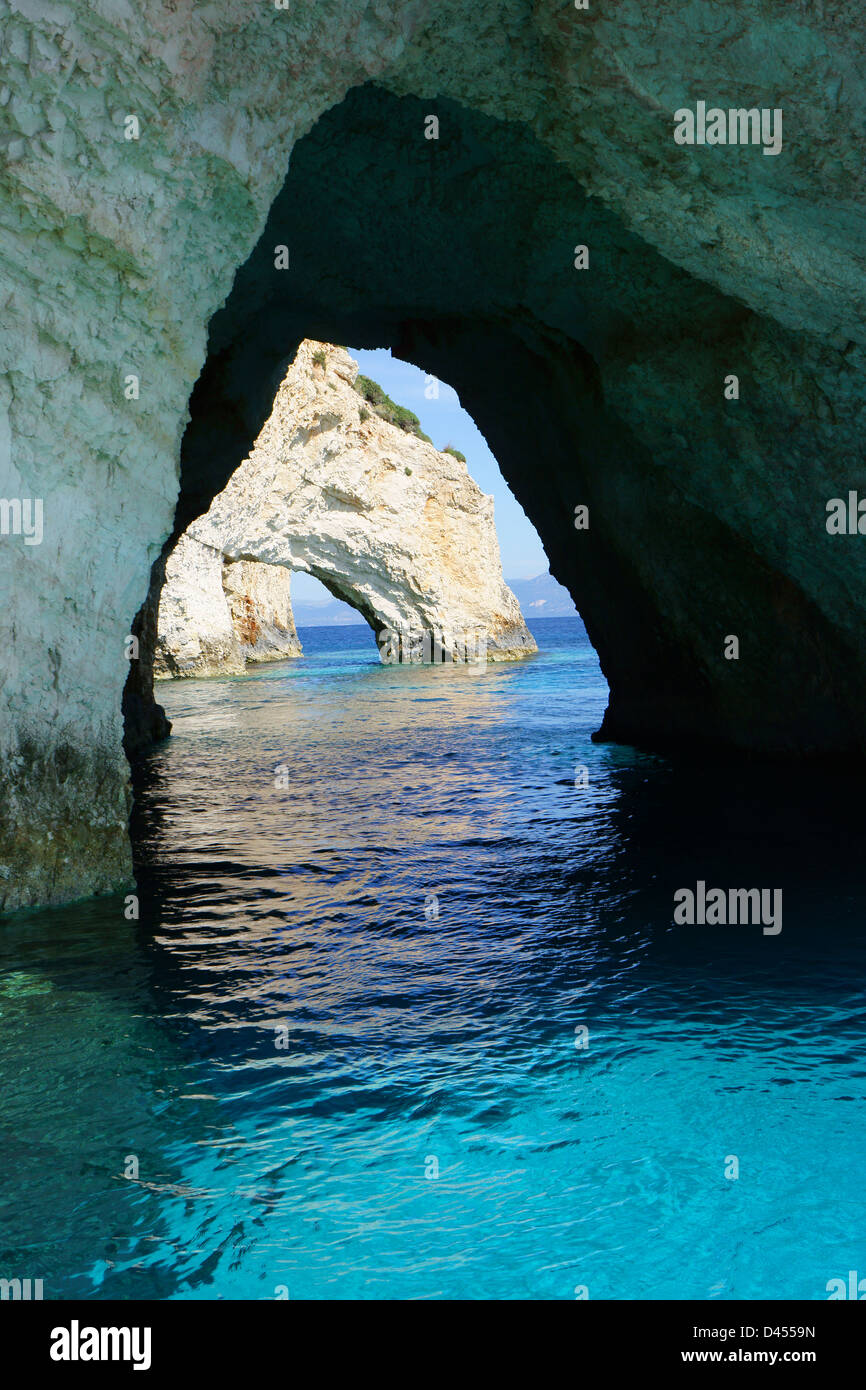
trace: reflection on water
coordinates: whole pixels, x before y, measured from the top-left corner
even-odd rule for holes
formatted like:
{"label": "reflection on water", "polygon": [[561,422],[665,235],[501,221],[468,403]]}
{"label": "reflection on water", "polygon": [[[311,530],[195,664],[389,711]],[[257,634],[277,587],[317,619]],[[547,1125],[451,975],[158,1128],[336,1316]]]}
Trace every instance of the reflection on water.
{"label": "reflection on water", "polygon": [[[864,1265],[862,807],[844,784],[759,767],[689,766],[590,741],[605,704],[605,687],[578,622],[533,623],[540,656],[483,672],[378,666],[372,635],[357,628],[305,632],[306,657],[250,677],[161,685],[175,736],[149,759],[136,818],[141,921],[125,921],[122,898],[13,917],[0,930],[0,1277],[43,1277],[46,1297],[271,1298],[284,1285],[292,1297],[570,1297],[584,1284],[592,1297],[824,1297],[827,1280]],[[785,925],[777,938],[752,928],[673,928],[673,891],[701,879],[709,885],[782,887]],[[439,897],[438,921],[423,915],[428,892]],[[589,786],[574,787],[575,764],[588,767]],[[739,1179],[723,1176],[730,1155],[739,1158]]]}

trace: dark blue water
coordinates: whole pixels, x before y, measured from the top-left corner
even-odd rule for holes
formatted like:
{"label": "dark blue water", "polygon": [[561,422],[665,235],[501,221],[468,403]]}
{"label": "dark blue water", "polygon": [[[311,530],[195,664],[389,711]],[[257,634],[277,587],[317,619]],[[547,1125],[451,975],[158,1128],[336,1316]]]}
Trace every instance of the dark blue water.
{"label": "dark blue water", "polygon": [[[849,785],[758,766],[683,764],[590,740],[606,704],[606,688],[579,621],[534,622],[538,657],[486,670],[381,667],[366,628],[302,630],[306,657],[241,678],[161,684],[175,736],[150,758],[135,817],[141,920],[126,921],[122,898],[13,917],[0,927],[0,1277],[44,1278],[46,1297],[203,1298],[573,1298],[582,1286],[592,1298],[825,1298],[828,1279],[866,1270],[863,809]],[[710,885],[783,888],[783,931],[767,937],[759,926],[673,927],[673,892],[702,878]],[[589,785],[575,787],[575,765],[585,766]]]}

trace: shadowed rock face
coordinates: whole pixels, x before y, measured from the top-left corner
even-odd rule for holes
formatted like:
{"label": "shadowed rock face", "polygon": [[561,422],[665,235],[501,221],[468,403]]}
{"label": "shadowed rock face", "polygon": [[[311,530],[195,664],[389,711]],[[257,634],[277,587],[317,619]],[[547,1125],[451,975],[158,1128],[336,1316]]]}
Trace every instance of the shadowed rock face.
{"label": "shadowed rock face", "polygon": [[[864,537],[826,533],[826,505],[862,480],[864,306],[862,132],[865,34],[855,0],[806,9],[782,0],[637,5],[621,0],[578,12],[571,5],[406,3],[359,9],[355,0],[313,0],[285,11],[228,0],[209,7],[144,0],[125,11],[55,1],[5,18],[0,227],[6,293],[0,349],[0,497],[45,500],[44,540],[28,548],[19,535],[0,536],[4,795],[0,824],[0,894],[6,906],[63,899],[128,882],[128,772],[120,750],[122,683],[130,750],[164,727],[148,696],[162,548],[208,507],[257,437],[285,368],[303,337],[391,348],[452,383],[496,451],[505,476],[540,531],[555,575],[574,593],[612,688],[605,735],[681,747],[694,741],[781,755],[864,754]],[[776,158],[749,147],[678,147],[672,139],[674,110],[703,98],[721,105],[784,108],[784,147]],[[136,611],[141,656],[128,664],[124,642]],[[290,247],[290,269],[274,270],[274,246]],[[589,530],[574,531],[574,506],[589,507]],[[739,376],[740,400],[723,398],[726,375]],[[739,636],[740,660],[724,660],[724,639]],[[589,246],[589,269],[574,269],[574,246]],[[439,140],[423,137],[430,112],[440,119]],[[126,114],[138,117],[138,139],[124,139]]]}
{"label": "shadowed rock face", "polygon": [[[842,349],[764,318],[672,265],[584,192],[527,131],[438,101],[440,140],[422,139],[428,103],[364,87],[326,115],[299,146],[262,238],[211,329],[211,357],[192,397],[192,419],[184,440],[181,508],[200,506],[210,476],[228,476],[256,423],[285,349],[305,329],[371,346],[383,343],[454,385],[495,451],[509,483],[543,538],[554,574],[574,595],[610,684],[611,697],[601,736],[665,747],[699,743],[793,756],[863,750],[859,715],[866,655],[859,538],[827,536],[826,501],[846,490],[861,451],[856,383],[863,352],[851,341]],[[274,271],[274,246],[291,246],[291,271]],[[589,246],[590,270],[574,269],[574,244]],[[726,149],[728,160],[762,159],[757,149]],[[575,530],[575,506],[589,507],[589,529]],[[725,658],[726,638],[739,638],[740,659]],[[739,400],[724,396],[729,374],[739,378]]]}
{"label": "shadowed rock face", "polygon": [[426,639],[428,655],[449,661],[518,659],[537,650],[513,594],[503,580],[492,498],[480,491],[460,457],[436,449],[426,437],[383,418],[357,389],[358,366],[343,347],[305,340],[280,386],[270,415],[253,448],[206,513],[191,524],[169,558],[159,611],[160,674],[210,674],[218,670],[243,671],[245,656],[255,659],[261,643],[243,632],[243,604],[229,612],[223,558],[235,561],[228,573],[253,560],[258,585],[279,582],[280,567],[307,571],[363,614],[383,644],[383,655],[419,659]]}

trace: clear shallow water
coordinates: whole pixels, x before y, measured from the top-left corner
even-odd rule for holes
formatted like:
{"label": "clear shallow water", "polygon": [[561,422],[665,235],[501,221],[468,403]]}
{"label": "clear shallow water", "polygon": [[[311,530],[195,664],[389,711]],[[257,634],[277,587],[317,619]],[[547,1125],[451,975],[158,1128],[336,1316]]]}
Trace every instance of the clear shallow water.
{"label": "clear shallow water", "polygon": [[[864,1165],[864,811],[851,787],[760,767],[674,766],[664,759],[592,741],[607,691],[578,621],[534,623],[540,656],[482,673],[380,667],[367,629],[306,629],[304,659],[241,678],[160,685],[175,736],[150,758],[135,817],[142,919],[126,922],[121,898],[15,917],[0,925],[0,1277],[43,1277],[46,1297],[271,1298],[284,1285],[292,1298],[572,1297],[579,1284],[594,1298],[825,1298],[828,1279],[866,1268]],[[673,891],[701,877],[711,885],[783,887],[784,929],[672,927]],[[724,1179],[725,1156],[739,1156],[739,1181]],[[424,917],[427,893],[438,895],[439,920]],[[575,763],[588,767],[589,787],[574,788]],[[588,1050],[574,1048],[578,1025],[590,1028]],[[289,789],[273,786],[277,767],[289,767]]]}

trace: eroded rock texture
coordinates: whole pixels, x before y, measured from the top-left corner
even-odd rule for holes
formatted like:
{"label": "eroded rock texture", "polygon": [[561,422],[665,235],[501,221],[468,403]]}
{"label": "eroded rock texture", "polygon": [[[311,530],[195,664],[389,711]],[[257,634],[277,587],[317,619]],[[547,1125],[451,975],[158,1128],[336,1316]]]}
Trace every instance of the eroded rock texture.
{"label": "eroded rock texture", "polygon": [[[696,741],[789,756],[864,753],[864,538],[826,534],[825,503],[863,483],[864,268],[862,144],[866,34],[856,0],[807,7],[780,0],[607,1],[596,5],[400,1],[362,8],[353,0],[307,0],[282,11],[261,2],[54,1],[2,6],[0,229],[4,286],[0,364],[0,496],[45,501],[43,543],[0,535],[4,795],[0,833],[0,891],[7,906],[62,899],[126,883],[130,870],[120,712],[129,625],[152,637],[155,595],[141,605],[166,544],[208,506],[257,438],[287,364],[303,337],[390,347],[451,382],[480,424],[583,614],[611,686],[608,735],[677,746]],[[702,98],[726,106],[782,107],[785,146],[774,159],[751,147],[676,147],[672,138],[674,110]],[[150,706],[147,643],[126,692],[130,748],[161,726]],[[574,532],[574,505],[590,506],[590,530]],[[723,639],[739,634],[740,661],[724,661]],[[741,399],[726,402],[721,383],[738,374]],[[589,269],[574,269],[575,245],[589,246]],[[276,270],[274,246],[289,247],[289,269]],[[439,140],[424,138],[429,114],[439,116]]]}
{"label": "eroded rock texture", "polygon": [[301,645],[297,634],[291,603],[291,573],[288,569],[247,560],[224,562],[222,566],[222,585],[243,661],[257,663],[276,661],[301,655]]}
{"label": "eroded rock texture", "polygon": [[275,661],[300,655],[301,649],[292,614],[289,570],[245,560],[228,563],[221,548],[185,533],[167,559],[165,581],[161,589],[156,646],[153,667],[155,678],[207,676],[219,674],[244,674],[247,662]]}
{"label": "eroded rock texture", "polygon": [[[159,611],[159,674],[185,675],[244,670],[244,658],[256,660],[255,647],[274,648],[260,631],[267,623],[260,594],[235,593],[231,613],[224,594],[238,589],[237,568],[253,560],[256,586],[265,585],[268,568],[278,566],[307,571],[363,614],[378,636],[385,628],[402,635],[397,655],[423,649],[423,639],[452,661],[473,660],[481,649],[490,661],[514,659],[536,651],[516,599],[503,580],[492,498],[481,491],[460,459],[386,420],[354,389],[359,367],[344,348],[305,340],[278,390],[273,409],[253,449],[204,516],[193,522],[168,560]],[[241,629],[245,620],[255,627],[247,634]],[[223,559],[236,561],[223,571]]]}

